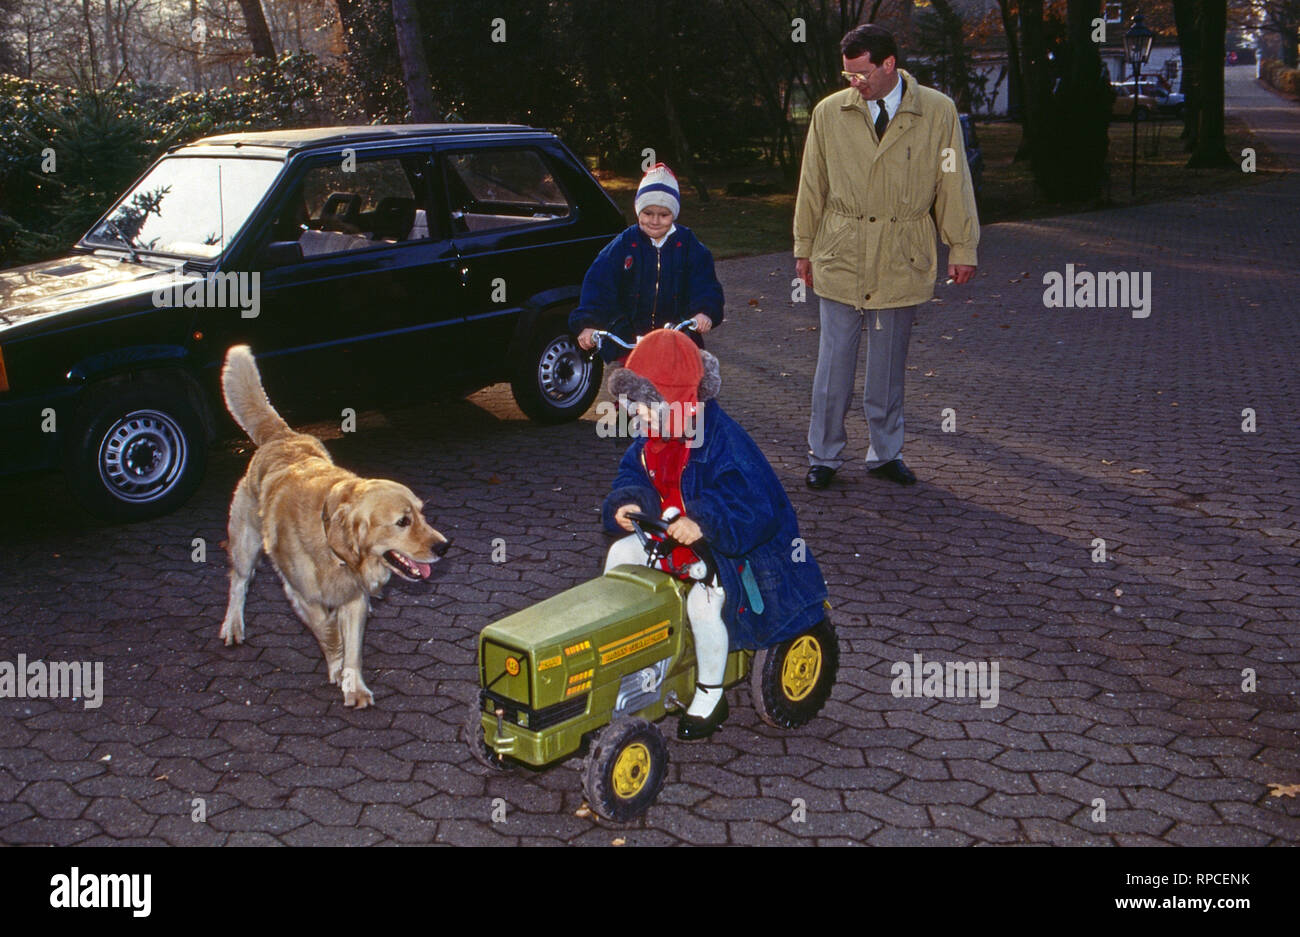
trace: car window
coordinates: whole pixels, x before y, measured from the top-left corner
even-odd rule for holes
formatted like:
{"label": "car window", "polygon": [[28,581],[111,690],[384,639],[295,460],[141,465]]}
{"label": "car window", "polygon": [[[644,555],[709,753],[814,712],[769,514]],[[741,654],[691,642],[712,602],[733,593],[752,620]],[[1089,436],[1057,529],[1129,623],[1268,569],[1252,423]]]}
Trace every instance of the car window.
{"label": "car window", "polygon": [[280,161],[254,158],[221,158],[178,155],[164,158],[149,171],[98,225],[87,234],[83,241],[93,246],[129,246],[133,249],[208,259],[218,256],[240,230],[284,166]]}
{"label": "car window", "polygon": [[447,154],[446,158],[448,197],[453,232],[472,233],[499,228],[546,223],[570,216],[572,204],[556,180],[541,153],[529,148],[489,148],[481,150]]}
{"label": "car window", "polygon": [[319,165],[308,169],[280,216],[274,222],[273,240],[297,240],[306,258],[430,238],[423,175],[427,162],[424,157],[406,156]]}

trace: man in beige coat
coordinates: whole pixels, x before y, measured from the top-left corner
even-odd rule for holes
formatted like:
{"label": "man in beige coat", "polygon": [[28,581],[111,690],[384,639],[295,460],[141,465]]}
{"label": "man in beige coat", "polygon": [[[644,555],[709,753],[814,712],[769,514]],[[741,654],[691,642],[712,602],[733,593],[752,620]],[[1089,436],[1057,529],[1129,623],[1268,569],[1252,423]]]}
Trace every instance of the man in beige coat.
{"label": "man in beige coat", "polygon": [[850,31],[840,43],[848,88],[825,97],[815,107],[807,134],[794,220],[795,271],[820,299],[819,357],[814,379],[809,437],[809,488],[824,489],[842,463],[847,442],[844,425],[853,386],[864,317],[868,333],[864,406],[871,440],[866,460],[870,474],[909,485],[917,479],[900,458],[903,439],[903,396],[907,349],[916,308],[933,298],[937,268],[936,229],[949,249],[948,278],[957,285],[969,282],[976,271],[979,224],[961,127],[954,102],[897,67],[898,50],[892,35],[879,26],[865,24]]}

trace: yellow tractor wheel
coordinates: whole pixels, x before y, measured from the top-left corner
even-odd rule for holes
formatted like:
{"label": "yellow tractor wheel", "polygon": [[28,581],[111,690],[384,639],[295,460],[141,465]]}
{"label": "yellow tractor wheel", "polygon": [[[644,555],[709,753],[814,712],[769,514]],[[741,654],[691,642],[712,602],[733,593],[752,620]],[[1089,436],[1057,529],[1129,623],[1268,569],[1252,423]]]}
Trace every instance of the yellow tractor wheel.
{"label": "yellow tractor wheel", "polygon": [[639,816],[653,803],[664,783],[668,759],[666,745],[657,727],[644,719],[633,718],[616,720],[598,734],[584,763],[583,784],[589,806],[602,818],[624,823]]}
{"label": "yellow tractor wheel", "polygon": [[825,619],[808,631],[776,646],[755,652],[751,674],[751,694],[755,708],[765,723],[780,728],[796,728],[807,723],[821,710],[831,693],[838,667],[839,654],[837,637],[829,619]]}

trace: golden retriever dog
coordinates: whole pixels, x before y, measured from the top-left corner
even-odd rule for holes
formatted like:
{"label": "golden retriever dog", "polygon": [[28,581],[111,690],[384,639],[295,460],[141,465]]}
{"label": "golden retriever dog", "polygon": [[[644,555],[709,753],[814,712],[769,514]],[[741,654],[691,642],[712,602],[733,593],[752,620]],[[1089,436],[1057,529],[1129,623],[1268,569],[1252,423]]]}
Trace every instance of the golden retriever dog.
{"label": "golden retriever dog", "polygon": [[247,589],[262,549],[267,553],[299,618],[313,631],[325,659],[331,684],[341,685],[345,706],[363,708],[373,703],[373,695],[362,678],[362,644],[370,603],[394,573],[409,581],[427,581],[433,564],[446,553],[450,541],[424,520],[421,501],[405,486],[390,480],[361,478],[335,465],[319,439],[293,430],[268,402],[251,349],[243,345],[229,348],[222,376],[223,392],[229,412],[258,447],[236,489],[229,510],[228,547],[231,563],[228,608],[219,633],[226,645],[242,643],[245,634],[243,612]]}

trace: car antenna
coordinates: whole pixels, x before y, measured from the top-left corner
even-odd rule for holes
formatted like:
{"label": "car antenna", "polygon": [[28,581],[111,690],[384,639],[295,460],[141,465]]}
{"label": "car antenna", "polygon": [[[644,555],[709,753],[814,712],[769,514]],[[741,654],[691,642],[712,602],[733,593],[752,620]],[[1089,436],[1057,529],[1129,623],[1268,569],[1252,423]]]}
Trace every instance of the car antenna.
{"label": "car antenna", "polygon": [[222,165],[218,161],[218,189],[219,211],[220,241],[222,252],[225,247],[224,230],[224,209],[222,171]]}

